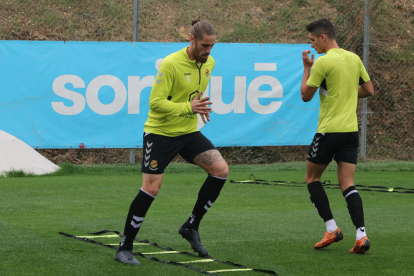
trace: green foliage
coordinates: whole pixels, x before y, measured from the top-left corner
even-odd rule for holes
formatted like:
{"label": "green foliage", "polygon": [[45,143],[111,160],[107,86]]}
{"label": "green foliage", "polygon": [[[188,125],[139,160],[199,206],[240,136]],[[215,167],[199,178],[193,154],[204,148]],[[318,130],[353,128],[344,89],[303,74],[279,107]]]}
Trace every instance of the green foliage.
{"label": "green foliage", "polygon": [[234,31],[230,34],[226,34],[222,36],[222,42],[231,42],[235,43],[239,42],[258,43],[269,43],[274,38],[270,35],[264,39],[261,34],[265,33],[269,34],[272,32],[271,27],[268,23],[257,26],[255,26],[249,23],[235,23],[234,27]]}
{"label": "green foliage", "polygon": [[[103,8],[104,8],[103,12],[103,16],[111,18],[121,16],[119,15],[123,14],[123,10],[122,6],[123,4],[122,2],[120,3],[116,1],[104,1],[103,4]],[[132,20],[132,17],[131,18]]]}
{"label": "green foliage", "polygon": [[24,171],[20,170],[18,171],[12,171],[6,172],[6,177],[27,177],[32,176],[34,175],[28,174],[27,175]]}
{"label": "green foliage", "polygon": [[118,164],[84,165],[75,165],[68,162],[66,162],[59,164],[60,168],[61,169],[47,176],[58,176],[81,175],[100,175],[115,174],[119,175],[128,174],[133,174],[140,173],[140,166],[132,164]]}
{"label": "green foliage", "polygon": [[[60,169],[54,173],[52,174],[57,176],[60,175],[69,175],[78,173],[80,172],[82,167],[76,166],[72,164],[69,162],[66,162],[59,164]],[[84,166],[83,168],[85,168]],[[84,169],[83,171],[85,171]]]}
{"label": "green foliage", "polygon": [[294,12],[293,10],[288,8],[282,7],[280,10],[280,11],[283,16],[285,20],[289,20],[292,19],[292,14],[293,16]]}
{"label": "green foliage", "polygon": [[61,20],[60,15],[53,13],[49,12],[45,12],[44,23],[44,24],[49,25],[60,24],[61,22]]}
{"label": "green foliage", "polygon": [[308,2],[307,0],[294,0],[295,5],[299,6],[300,7],[304,7],[310,4]]}
{"label": "green foliage", "polygon": [[94,18],[93,14],[87,12],[83,12],[84,11],[80,12],[77,12],[77,14],[81,19],[85,20],[89,20]]}
{"label": "green foliage", "polygon": [[75,0],[55,0],[55,2],[57,2],[57,4],[63,5],[67,6],[74,5],[78,4],[79,1]]}

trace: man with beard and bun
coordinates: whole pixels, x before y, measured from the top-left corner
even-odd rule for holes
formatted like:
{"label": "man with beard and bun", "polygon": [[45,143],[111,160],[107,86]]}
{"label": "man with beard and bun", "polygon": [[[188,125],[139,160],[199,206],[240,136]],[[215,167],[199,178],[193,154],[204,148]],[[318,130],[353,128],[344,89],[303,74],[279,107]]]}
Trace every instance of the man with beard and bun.
{"label": "man with beard and bun", "polygon": [[214,145],[197,128],[198,120],[197,113],[201,116],[204,123],[210,122],[211,103],[208,97],[202,97],[210,79],[215,62],[210,53],[215,43],[216,35],[214,27],[208,21],[195,21],[193,27],[190,38],[190,45],[166,57],[162,62],[154,82],[149,101],[150,109],[147,120],[144,126],[142,170],[143,180],[142,187],[131,204],[126,220],[123,239],[115,256],[115,260],[126,264],[141,265],[132,253],[134,239],[138,233],[149,207],[157,195],[162,184],[164,170],[173,159],[179,154],[187,161],[199,166],[206,171],[208,175],[200,190],[193,210],[186,222],[179,227],[178,233],[189,242],[193,250],[203,256],[208,255],[208,251],[201,242],[198,231],[201,220],[217,199],[229,173],[228,165]]}
{"label": "man with beard and bun", "polygon": [[311,200],[325,224],[327,230],[322,240],[314,245],[314,249],[320,249],[328,246],[343,239],[343,234],[337,226],[332,214],[327,196],[320,180],[325,169],[333,158],[337,163],[337,171],[338,181],[349,211],[350,217],[356,229],[356,240],[350,252],[355,253],[363,253],[371,248],[366,233],[362,200],[354,184],[354,176],[357,162],[359,137],[357,116],[356,112],[358,99],[374,95],[374,89],[367,72],[360,58],[355,54],[340,48],[337,44],[334,27],[330,20],[323,18],[310,23],[306,26],[312,46],[319,54],[326,53],[314,62],[314,55],[309,58],[309,50],[303,51],[302,56],[304,67],[304,72],[301,87],[301,99],[306,102],[311,100],[319,87],[320,106],[318,128],[308,152],[306,167],[306,180]]}

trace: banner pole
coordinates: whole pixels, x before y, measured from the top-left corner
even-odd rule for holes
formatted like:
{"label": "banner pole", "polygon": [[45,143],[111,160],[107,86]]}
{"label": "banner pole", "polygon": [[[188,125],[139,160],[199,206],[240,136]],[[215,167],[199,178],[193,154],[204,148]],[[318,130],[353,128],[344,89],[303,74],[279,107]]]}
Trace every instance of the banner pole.
{"label": "banner pole", "polygon": [[[133,42],[138,42],[139,34],[139,5],[140,1],[138,0],[134,0],[134,7],[133,26]],[[135,164],[135,158],[136,150],[135,148],[131,148],[129,154],[129,160],[130,164]]]}

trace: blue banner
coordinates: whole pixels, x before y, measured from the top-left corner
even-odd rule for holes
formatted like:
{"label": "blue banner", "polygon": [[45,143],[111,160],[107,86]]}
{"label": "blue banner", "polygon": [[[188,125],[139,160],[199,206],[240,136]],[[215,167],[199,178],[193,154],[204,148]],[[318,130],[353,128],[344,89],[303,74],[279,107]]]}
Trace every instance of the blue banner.
{"label": "blue banner", "polygon": [[[186,47],[189,43],[69,42],[34,41],[0,41],[0,95],[0,129],[22,140],[34,148],[78,148],[81,144],[88,148],[133,148],[142,147],[143,126],[147,118],[149,97],[152,85],[160,63],[165,56]],[[244,146],[309,145],[317,128],[319,101],[317,95],[311,102],[303,103],[300,96],[300,85],[303,72],[301,52],[312,48],[306,44],[236,44],[216,43],[211,54],[216,60],[210,83],[205,94],[211,97],[213,111],[210,117],[211,121],[204,126],[200,119],[199,128],[216,146]]]}

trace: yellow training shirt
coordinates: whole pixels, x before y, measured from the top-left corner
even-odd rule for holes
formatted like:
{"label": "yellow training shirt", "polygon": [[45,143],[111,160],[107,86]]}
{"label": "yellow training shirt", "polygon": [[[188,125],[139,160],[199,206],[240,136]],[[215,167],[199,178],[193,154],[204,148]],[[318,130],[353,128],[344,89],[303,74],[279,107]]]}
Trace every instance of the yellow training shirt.
{"label": "yellow training shirt", "polygon": [[161,64],[153,85],[149,101],[150,109],[146,123],[144,125],[144,132],[173,137],[190,133],[197,131],[198,117],[192,111],[190,102],[196,97],[199,91],[204,92],[210,80],[211,73],[215,65],[214,60],[210,55],[205,63],[201,64],[190,60],[186,51],[187,47],[179,51],[171,54],[163,60]]}
{"label": "yellow training shirt", "polygon": [[312,67],[311,74],[306,84],[312,87],[319,87],[320,103],[319,119],[317,133],[347,132],[351,132],[358,131],[358,125],[356,112],[358,99],[358,86],[370,80],[367,72],[360,58],[355,54],[343,49],[333,48],[328,51],[325,55],[318,58]]}

